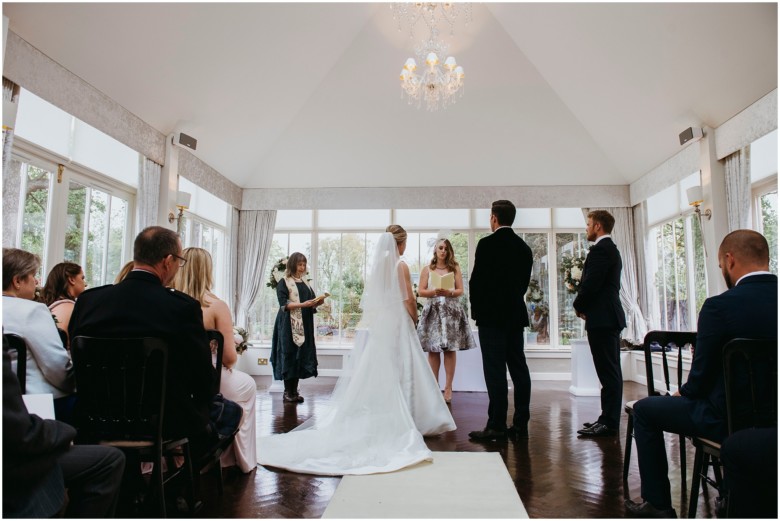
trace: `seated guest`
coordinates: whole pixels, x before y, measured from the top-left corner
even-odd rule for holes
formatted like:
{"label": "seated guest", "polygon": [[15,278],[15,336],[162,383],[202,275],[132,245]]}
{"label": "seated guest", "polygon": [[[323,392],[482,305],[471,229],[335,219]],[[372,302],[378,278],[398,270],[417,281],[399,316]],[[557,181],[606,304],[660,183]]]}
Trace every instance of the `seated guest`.
{"label": "seated guest", "polygon": [[776,339],[778,327],[777,302],[777,277],[769,272],[769,251],[766,239],[759,233],[749,230],[737,230],[727,235],[721,244],[718,253],[718,259],[728,290],[722,294],[706,299],[699,314],[696,347],[687,381],[674,396],[649,397],[638,401],[634,408],[634,427],[643,502],[625,501],[628,511],[638,517],[677,517],[672,506],[664,437],[664,432],[677,433],[706,438],[720,443],[727,434],[726,398],[723,374],[722,349],[727,342],[735,338],[757,338]]}
{"label": "seated guest", "polygon": [[134,265],[132,261],[128,261],[120,270],[115,279],[114,284],[117,284],[123,281],[132,270]]}
{"label": "seated guest", "polygon": [[178,271],[174,280],[173,287],[194,298],[200,303],[203,313],[204,327],[217,330],[224,336],[224,347],[222,359],[222,371],[220,383],[220,392],[224,397],[241,405],[243,413],[239,431],[233,444],[222,456],[222,467],[236,465],[246,474],[257,467],[255,410],[256,400],[256,384],[253,378],[247,374],[233,368],[238,358],[235,345],[232,318],[227,304],[211,293],[212,281],[212,261],[209,252],[200,248],[186,248],[182,255],[186,261],[185,265]]}
{"label": "seated guest", "polygon": [[175,289],[166,289],[183,263],[181,240],[176,233],[165,228],[155,226],[144,229],[136,238],[134,244],[134,268],[120,284],[102,286],[85,291],[76,302],[69,325],[70,338],[84,336],[118,338],[123,337],[158,337],[167,343],[169,352],[164,427],[166,436],[189,438],[193,456],[200,455],[214,438],[209,423],[209,410],[215,373],[212,365],[209,341],[205,331],[200,303]]}
{"label": "seated guest", "polygon": [[114,515],[125,462],[124,454],[116,448],[96,445],[71,445],[77,431],[69,425],[55,420],[46,420],[29,413],[22,399],[19,382],[12,368],[9,353],[3,351],[3,518],[38,518],[53,517],[60,512],[65,502],[65,488],[69,496],[66,517],[85,518],[108,518]]}
{"label": "seated guest", "polygon": [[721,461],[724,467],[724,485],[728,493],[729,517],[742,518],[777,518],[777,501],[778,479],[777,471],[778,455],[778,431],[776,426],[769,428],[744,429],[734,433],[723,441],[721,452]]}
{"label": "seated guest", "polygon": [[54,266],[48,276],[42,292],[43,301],[57,320],[57,326],[67,332],[70,317],[76,300],[87,287],[83,270],[79,265],[71,262],[63,262]]}
{"label": "seated guest", "polygon": [[27,346],[26,379],[26,390],[28,394],[50,393],[54,396],[55,416],[60,420],[69,422],[73,401],[74,383],[72,365],[69,353],[63,345],[51,313],[46,305],[33,301],[38,282],[35,275],[40,267],[40,261],[37,256],[23,250],[11,248],[3,248],[3,323],[4,333],[12,333],[23,337]]}

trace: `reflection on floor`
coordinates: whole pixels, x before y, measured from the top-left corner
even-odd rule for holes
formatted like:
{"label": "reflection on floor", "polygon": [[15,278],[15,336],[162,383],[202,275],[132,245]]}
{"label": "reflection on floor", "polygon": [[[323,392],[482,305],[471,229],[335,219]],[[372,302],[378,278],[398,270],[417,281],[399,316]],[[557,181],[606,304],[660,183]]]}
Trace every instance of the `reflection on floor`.
{"label": "reflection on floor", "polygon": [[[522,442],[476,444],[468,440],[467,432],[485,427],[487,399],[486,393],[454,393],[451,409],[458,427],[456,431],[427,439],[428,446],[434,451],[499,452],[504,460],[530,518],[625,518],[623,503],[622,465],[625,430],[625,414],[618,438],[577,439],[576,431],[583,422],[593,421],[599,414],[599,397],[574,397],[568,391],[568,382],[536,382],[532,388],[530,439]],[[203,483],[205,507],[199,516],[209,518],[320,518],[341,478],[304,475],[258,468],[250,474],[242,475],[234,469],[224,469],[225,494],[219,498],[212,478],[204,476]],[[258,390],[257,407],[257,433],[286,432],[317,412],[319,404],[328,399],[334,380],[326,377],[301,381],[301,393],[307,400],[299,405],[284,404],[280,393],[267,393],[265,389]],[[688,447],[688,485],[680,487],[678,436],[666,435],[673,504],[679,515],[687,513],[687,497],[694,450]],[[629,479],[630,497],[640,497],[636,452],[634,448]],[[640,399],[646,391],[643,386],[627,382],[624,387],[624,400]],[[715,517],[711,500],[700,496],[699,517]]]}

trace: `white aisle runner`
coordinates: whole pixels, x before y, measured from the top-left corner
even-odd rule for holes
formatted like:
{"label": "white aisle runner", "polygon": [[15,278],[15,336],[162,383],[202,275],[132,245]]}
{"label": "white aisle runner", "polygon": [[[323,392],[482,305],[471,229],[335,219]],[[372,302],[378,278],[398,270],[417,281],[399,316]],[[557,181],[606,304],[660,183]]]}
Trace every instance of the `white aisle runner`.
{"label": "white aisle runner", "polygon": [[360,476],[344,476],[322,518],[529,518],[517,492],[515,486],[499,453],[433,452],[434,461],[421,463],[395,472]]}

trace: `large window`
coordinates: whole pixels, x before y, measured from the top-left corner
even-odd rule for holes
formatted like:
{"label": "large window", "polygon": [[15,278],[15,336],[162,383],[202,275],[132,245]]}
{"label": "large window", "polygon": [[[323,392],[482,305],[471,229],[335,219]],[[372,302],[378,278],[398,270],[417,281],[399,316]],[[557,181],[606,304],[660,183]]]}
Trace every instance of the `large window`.
{"label": "large window", "polygon": [[651,250],[648,255],[647,264],[653,277],[654,299],[652,318],[654,328],[666,330],[689,331],[696,330],[698,313],[706,297],[706,277],[704,257],[704,248],[699,224],[694,215],[689,215],[658,225],[650,230]]}
{"label": "large window", "polygon": [[131,258],[132,221],[139,160],[138,153],[22,88],[19,102],[9,175],[20,175],[19,208],[16,239],[12,245],[32,252],[42,257],[41,276],[42,280],[54,265],[64,260],[80,264],[84,270],[88,286],[96,286],[112,282],[125,260]]}
{"label": "large window", "polygon": [[61,168],[41,157],[30,159],[15,156],[14,160],[18,162],[21,179],[20,209],[18,219],[17,246],[40,256],[43,261],[39,275],[43,281],[50,268],[62,261],[75,262],[83,267],[88,286],[96,286],[112,282],[126,258],[130,256],[129,229],[133,197],[131,193],[108,183],[101,182],[78,167]]}
{"label": "large window", "polygon": [[753,228],[763,234],[769,243],[770,259],[770,270],[777,275],[778,261],[777,225],[777,180],[778,134],[777,129],[752,143],[750,147],[751,161],[750,166],[751,181],[753,188]]}
{"label": "large window", "polygon": [[224,291],[226,287],[228,267],[227,253],[227,231],[230,209],[228,204],[210,193],[184,178],[179,177],[179,191],[191,193],[190,207],[185,211],[181,234],[183,247],[197,247],[205,249],[211,254],[213,267],[213,279],[214,285],[212,291],[232,306],[232,301]]}
{"label": "large window", "polygon": [[[446,234],[452,244],[463,275],[465,291],[460,301],[469,316],[468,282],[477,241],[489,234],[489,210],[450,209],[446,210],[282,210],[277,213],[276,229],[267,263],[263,270],[263,285],[250,316],[250,334],[253,340],[270,343],[275,319],[279,308],[275,292],[267,284],[272,266],[295,250],[304,253],[309,261],[309,280],[318,294],[328,291],[331,295],[315,314],[315,325],[318,345],[350,345],[361,320],[360,302],[373,251],[378,237],[390,222],[398,222],[408,231],[407,248],[402,257],[409,267],[414,289],[418,285],[421,271],[432,259],[435,239],[441,233]],[[585,249],[584,222],[581,209],[518,209],[515,232],[532,248],[534,262],[529,290],[526,296],[531,323],[526,336],[529,347],[555,347],[568,344],[571,338],[583,337],[582,324],[570,308],[573,297],[564,291],[558,267],[562,255],[569,252],[583,253]],[[425,299],[418,298],[418,303],[423,306]]]}

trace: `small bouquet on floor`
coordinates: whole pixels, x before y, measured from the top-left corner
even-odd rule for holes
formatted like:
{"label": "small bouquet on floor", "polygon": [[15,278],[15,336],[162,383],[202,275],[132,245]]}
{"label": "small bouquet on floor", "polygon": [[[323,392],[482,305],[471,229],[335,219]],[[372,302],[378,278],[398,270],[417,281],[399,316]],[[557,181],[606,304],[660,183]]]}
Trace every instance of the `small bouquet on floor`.
{"label": "small bouquet on floor", "polygon": [[246,351],[249,345],[248,342],[248,332],[244,328],[238,327],[233,327],[234,335],[234,341],[236,345],[236,350],[239,355]]}

